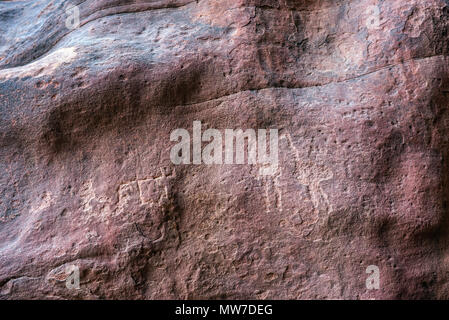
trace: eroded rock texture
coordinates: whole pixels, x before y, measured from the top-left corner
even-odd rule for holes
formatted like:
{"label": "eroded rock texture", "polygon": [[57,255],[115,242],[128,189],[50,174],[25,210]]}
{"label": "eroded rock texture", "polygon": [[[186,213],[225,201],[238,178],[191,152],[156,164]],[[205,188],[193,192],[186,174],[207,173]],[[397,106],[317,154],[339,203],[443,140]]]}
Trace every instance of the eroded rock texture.
{"label": "eroded rock texture", "polygon": [[[1,299],[38,298],[116,299],[222,298],[293,299],[449,298],[448,208],[449,98],[449,1],[445,0],[192,0],[68,0],[0,1],[0,294]],[[170,160],[170,133],[177,128],[191,129],[193,120],[201,120],[205,128],[279,128],[279,167],[273,176],[260,176],[258,165],[174,165]],[[380,290],[367,290],[365,269],[372,264],[380,268]],[[66,267],[73,265],[80,267],[80,290],[66,288]],[[73,30],[66,27],[66,5],[78,5],[81,25]]]}

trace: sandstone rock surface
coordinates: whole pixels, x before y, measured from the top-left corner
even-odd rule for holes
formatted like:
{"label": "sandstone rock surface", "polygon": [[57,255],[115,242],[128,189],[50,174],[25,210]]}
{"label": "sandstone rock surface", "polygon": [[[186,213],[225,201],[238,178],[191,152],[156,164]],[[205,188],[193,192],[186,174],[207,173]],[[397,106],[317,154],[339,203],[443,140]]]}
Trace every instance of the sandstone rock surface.
{"label": "sandstone rock surface", "polygon": [[[0,299],[57,299],[358,299],[449,298],[448,204],[449,186],[449,2],[445,0],[376,1],[372,0],[88,0],[0,1],[0,270]],[[170,159],[170,133],[177,128],[191,129],[193,121],[200,120],[206,129],[279,128],[279,169],[272,175],[260,175],[260,165],[174,165]],[[366,268],[371,265],[380,267],[380,290],[366,289]],[[66,267],[75,265],[80,269],[80,290],[66,288]],[[67,28],[67,5],[77,5],[81,23],[75,28]]]}

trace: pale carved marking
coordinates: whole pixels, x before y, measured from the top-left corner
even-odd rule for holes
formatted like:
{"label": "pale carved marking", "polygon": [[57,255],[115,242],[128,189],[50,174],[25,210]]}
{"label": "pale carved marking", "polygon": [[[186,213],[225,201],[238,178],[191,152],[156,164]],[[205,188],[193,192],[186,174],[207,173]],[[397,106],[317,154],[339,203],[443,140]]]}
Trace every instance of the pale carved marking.
{"label": "pale carved marking", "polygon": [[137,199],[140,205],[149,205],[151,206],[159,204],[165,200],[169,199],[169,182],[176,174],[175,170],[168,175],[167,176],[165,168],[161,168],[161,175],[153,178],[147,178],[134,180],[120,185],[118,191],[119,205],[122,206],[134,201]]}
{"label": "pale carved marking", "polygon": [[282,169],[279,165],[277,169],[272,175],[261,175],[260,172],[257,179],[262,180],[265,186],[266,212],[268,214],[273,213],[277,208],[278,212],[283,212],[282,197],[282,191],[279,182],[282,175]]}
{"label": "pale carved marking", "polygon": [[95,193],[93,189],[92,181],[90,180],[89,180],[83,184],[80,191],[80,195],[82,202],[82,209],[84,212],[91,211],[92,209],[91,201],[95,199]]}
{"label": "pale carved marking", "polygon": [[80,191],[81,205],[81,210],[86,214],[81,217],[82,221],[87,224],[93,219],[99,219],[108,223],[107,217],[112,211],[110,207],[110,203],[108,198],[104,196],[99,196],[96,194],[92,180],[86,180],[81,187]]}
{"label": "pale carved marking", "polygon": [[296,172],[297,174],[296,179],[303,185],[309,188],[311,200],[316,212],[318,215],[320,204],[323,204],[328,212],[332,212],[332,207],[328,200],[328,196],[321,186],[321,182],[329,180],[333,178],[333,173],[328,167],[300,157],[298,149],[294,145],[292,138],[289,132],[281,136],[281,139],[287,139],[288,143],[293,151],[294,152]]}
{"label": "pale carved marking", "polygon": [[[333,174],[331,170],[325,166],[306,159],[301,158],[298,150],[295,146],[292,137],[288,131],[280,136],[280,140],[285,140],[288,146],[291,150],[293,154],[293,159],[295,166],[295,177],[301,185],[306,186],[309,190],[309,196],[315,212],[316,220],[309,224],[315,224],[318,220],[320,207],[324,207],[327,212],[332,212],[332,207],[328,199],[328,196],[321,186],[321,182],[329,180],[333,178]],[[277,172],[270,176],[258,176],[258,180],[262,180],[265,186],[265,198],[266,212],[269,214],[276,211],[280,213],[284,211],[282,200],[282,188],[280,182],[283,175],[283,171],[282,166],[278,166]]]}
{"label": "pale carved marking", "polygon": [[144,180],[138,180],[137,183],[138,183],[140,200],[142,205],[148,204],[152,205],[159,202],[162,193],[155,179],[146,179]]}
{"label": "pale carved marking", "polygon": [[44,210],[50,207],[54,202],[53,198],[51,193],[47,192],[45,192],[41,195],[39,204],[35,206],[32,206],[31,211],[34,212],[39,212]]}
{"label": "pale carved marking", "polygon": [[132,203],[136,198],[136,194],[138,194],[138,186],[137,181],[129,181],[131,182],[124,183],[119,186],[118,194],[119,198],[119,206],[123,207],[125,205]]}

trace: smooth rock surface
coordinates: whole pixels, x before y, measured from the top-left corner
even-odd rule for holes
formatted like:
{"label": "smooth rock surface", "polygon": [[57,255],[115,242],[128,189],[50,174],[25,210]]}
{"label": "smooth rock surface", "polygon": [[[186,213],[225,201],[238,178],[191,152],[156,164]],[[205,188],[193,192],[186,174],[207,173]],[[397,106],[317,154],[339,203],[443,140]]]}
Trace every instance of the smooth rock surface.
{"label": "smooth rock surface", "polygon": [[[0,1],[0,248],[0,299],[95,299],[360,299],[449,298],[448,206],[449,184],[449,2],[445,0],[376,1],[372,0],[144,0],[81,0]],[[193,120],[201,121],[205,129],[279,128],[279,169],[271,176],[260,175],[259,165],[174,165],[170,160],[170,133],[178,127],[191,131]],[[372,264],[380,268],[380,290],[366,289],[366,268]],[[66,288],[66,267],[74,265],[80,269],[80,290]],[[66,28],[68,3],[80,8],[80,25],[74,29]]]}

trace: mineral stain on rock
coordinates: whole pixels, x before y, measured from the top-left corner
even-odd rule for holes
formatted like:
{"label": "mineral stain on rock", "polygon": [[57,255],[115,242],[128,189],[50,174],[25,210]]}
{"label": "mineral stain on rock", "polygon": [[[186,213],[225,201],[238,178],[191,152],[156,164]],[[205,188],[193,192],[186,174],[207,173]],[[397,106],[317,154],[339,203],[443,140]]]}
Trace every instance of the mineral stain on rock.
{"label": "mineral stain on rock", "polygon": [[[399,299],[449,299],[449,245],[448,240],[449,152],[449,3],[443,0],[380,1],[370,0],[222,0],[94,1],[94,0],[0,1],[0,248],[0,299]],[[174,165],[170,160],[170,133],[177,128],[190,128],[193,121],[201,121],[206,129],[279,129],[279,166],[271,176],[260,175],[260,164],[206,165]],[[366,287],[367,267],[377,266],[381,277],[378,290]],[[79,23],[73,30],[66,25],[68,4],[79,8]],[[66,286],[70,266],[76,266],[80,276],[79,290]]]}

